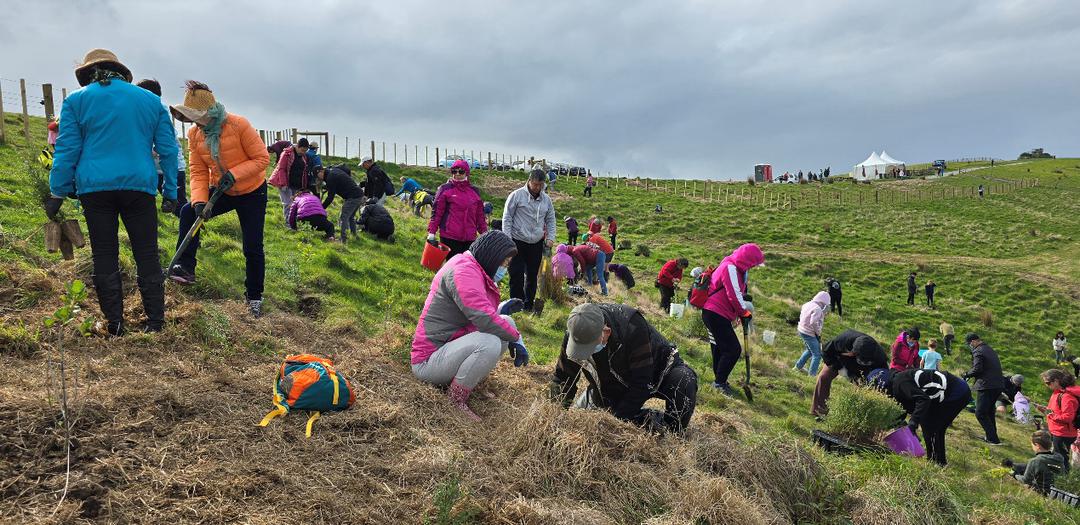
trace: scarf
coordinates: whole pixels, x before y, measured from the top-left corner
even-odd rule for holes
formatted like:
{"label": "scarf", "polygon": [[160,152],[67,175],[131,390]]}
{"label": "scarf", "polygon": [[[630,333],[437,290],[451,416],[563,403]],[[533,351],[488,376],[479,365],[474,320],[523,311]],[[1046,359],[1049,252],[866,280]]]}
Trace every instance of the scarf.
{"label": "scarf", "polygon": [[210,151],[211,156],[215,161],[219,161],[220,149],[220,140],[223,125],[226,119],[226,114],[224,106],[220,103],[216,103],[207,110],[207,115],[210,119],[208,123],[201,128],[204,133],[207,146]]}
{"label": "scarf", "polygon": [[91,83],[97,82],[104,86],[110,85],[111,80],[116,79],[124,80],[126,78],[121,73],[102,67],[97,67],[93,69],[91,80]]}

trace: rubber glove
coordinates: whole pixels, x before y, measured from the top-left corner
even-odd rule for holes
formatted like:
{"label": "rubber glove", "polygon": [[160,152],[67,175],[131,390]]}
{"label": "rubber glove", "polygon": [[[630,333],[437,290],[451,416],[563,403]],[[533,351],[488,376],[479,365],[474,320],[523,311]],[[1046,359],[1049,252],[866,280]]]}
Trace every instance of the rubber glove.
{"label": "rubber glove", "polygon": [[49,220],[54,221],[65,199],[53,196],[50,196],[44,205],[45,214]]}
{"label": "rubber glove", "polygon": [[177,204],[177,201],[168,199],[163,199],[161,205],[161,211],[166,214],[171,214],[175,212]]}
{"label": "rubber glove", "polygon": [[501,302],[498,307],[498,313],[501,315],[511,315],[520,311],[524,308],[524,304],[523,300],[517,298],[514,298]]}
{"label": "rubber glove", "polygon": [[508,348],[511,357],[514,358],[514,366],[519,367],[527,365],[529,360],[528,352],[522,342],[518,341],[518,342],[509,343]]}

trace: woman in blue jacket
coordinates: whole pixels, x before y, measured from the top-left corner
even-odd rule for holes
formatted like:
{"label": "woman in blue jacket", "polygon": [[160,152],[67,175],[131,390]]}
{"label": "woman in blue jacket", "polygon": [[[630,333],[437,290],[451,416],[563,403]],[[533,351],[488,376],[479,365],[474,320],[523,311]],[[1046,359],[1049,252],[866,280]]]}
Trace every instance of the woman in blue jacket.
{"label": "woman in blue jacket", "polygon": [[132,84],[132,73],[110,51],[94,48],[74,71],[81,88],[68,96],[62,106],[62,116],[50,178],[51,196],[45,204],[46,215],[54,221],[66,196],[77,196],[82,206],[90,239],[93,262],[93,281],[109,335],[124,334],[122,279],[119,267],[118,227],[121,219],[129,236],[138,276],[137,281],[147,319],[144,331],[160,331],[165,324],[164,278],[158,259],[156,197],[159,181],[153,151],[158,153],[163,174],[162,211],[170,214],[175,210],[178,147],[168,111],[156,95]]}

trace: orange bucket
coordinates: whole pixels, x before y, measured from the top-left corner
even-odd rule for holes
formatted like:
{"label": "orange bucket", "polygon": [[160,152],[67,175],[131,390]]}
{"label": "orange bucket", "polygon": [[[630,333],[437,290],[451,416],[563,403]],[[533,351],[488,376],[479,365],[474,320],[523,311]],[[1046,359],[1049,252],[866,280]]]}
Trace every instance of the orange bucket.
{"label": "orange bucket", "polygon": [[438,271],[446,260],[450,250],[448,246],[440,242],[437,247],[425,241],[421,261],[422,266],[434,272]]}

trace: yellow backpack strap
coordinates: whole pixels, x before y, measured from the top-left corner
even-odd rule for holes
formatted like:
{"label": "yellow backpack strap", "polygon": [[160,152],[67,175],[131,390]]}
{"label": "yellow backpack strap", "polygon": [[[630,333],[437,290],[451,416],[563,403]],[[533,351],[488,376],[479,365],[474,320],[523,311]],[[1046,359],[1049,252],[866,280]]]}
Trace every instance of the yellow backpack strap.
{"label": "yellow backpack strap", "polygon": [[278,390],[275,382],[273,393],[273,401],[276,408],[265,415],[258,425],[264,427],[268,425],[270,421],[277,417],[285,414],[288,412],[288,408],[282,403],[283,399],[279,391]]}
{"label": "yellow backpack strap", "polygon": [[320,418],[321,414],[320,412],[315,412],[308,420],[306,426],[306,437],[310,438],[312,434],[312,429],[314,422]]}
{"label": "yellow backpack strap", "polygon": [[340,390],[338,377],[335,372],[331,369],[329,371],[329,375],[333,383],[333,392],[332,405],[335,409],[339,401],[339,390]]}

